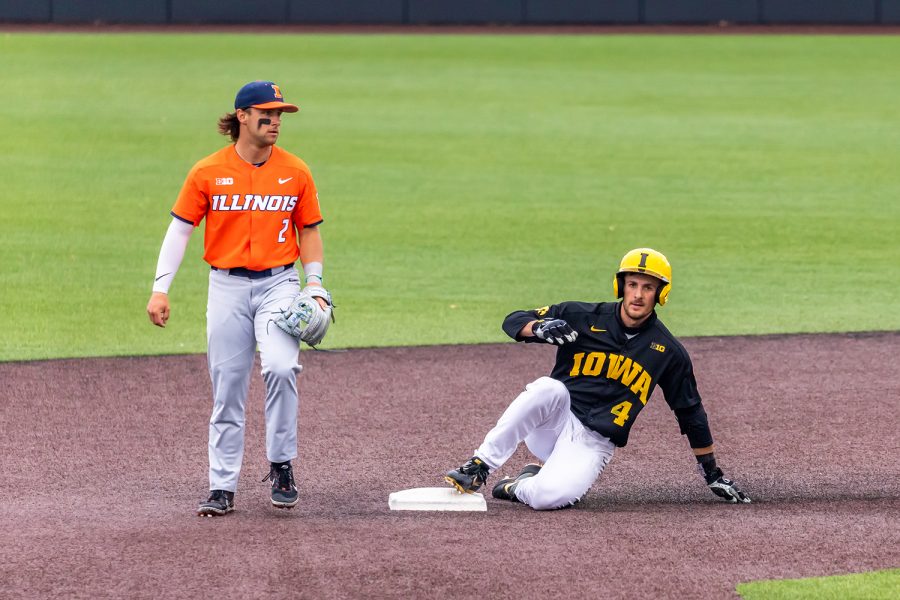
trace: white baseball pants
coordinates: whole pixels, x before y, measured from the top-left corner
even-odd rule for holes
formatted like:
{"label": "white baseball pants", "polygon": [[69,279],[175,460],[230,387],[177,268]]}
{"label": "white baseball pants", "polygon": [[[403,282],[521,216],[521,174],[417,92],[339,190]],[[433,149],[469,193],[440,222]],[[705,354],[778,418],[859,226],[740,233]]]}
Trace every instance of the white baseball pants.
{"label": "white baseball pants", "polygon": [[273,322],[283,308],[287,308],[299,290],[298,274],[293,267],[280,273],[259,279],[230,275],[224,271],[210,270],[207,314],[208,364],[212,384],[213,408],[209,424],[209,438],[208,447],[210,488],[236,492],[244,447],[245,407],[257,345],[261,361],[261,372],[266,386],[265,409],[267,455],[270,462],[292,461],[297,455],[297,417],[298,409],[297,374],[301,371],[298,341],[278,328]]}
{"label": "white baseball pants", "polygon": [[615,446],[609,439],[585,427],[570,410],[570,395],[564,384],[550,377],[542,377],[525,386],[525,390],[511,403],[475,453],[493,471],[503,465],[515,451],[519,443],[524,441],[529,449],[544,465],[536,476],[522,480],[516,487],[516,495],[519,500],[537,510],[557,509],[573,504],[585,494],[603,471],[613,454]]}

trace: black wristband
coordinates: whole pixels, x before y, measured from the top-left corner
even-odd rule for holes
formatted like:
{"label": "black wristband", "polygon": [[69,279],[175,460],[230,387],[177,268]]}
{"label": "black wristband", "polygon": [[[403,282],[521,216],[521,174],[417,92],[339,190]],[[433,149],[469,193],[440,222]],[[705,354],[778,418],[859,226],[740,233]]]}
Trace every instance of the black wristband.
{"label": "black wristband", "polygon": [[708,484],[722,476],[722,471],[717,466],[716,460],[713,453],[707,453],[709,454],[697,455],[696,458],[702,471],[702,473]]}

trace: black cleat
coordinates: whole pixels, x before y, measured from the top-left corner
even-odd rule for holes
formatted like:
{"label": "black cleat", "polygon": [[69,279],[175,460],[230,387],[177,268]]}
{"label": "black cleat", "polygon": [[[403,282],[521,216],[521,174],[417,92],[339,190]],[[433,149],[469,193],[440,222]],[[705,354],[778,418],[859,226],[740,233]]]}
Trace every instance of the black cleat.
{"label": "black cleat", "polygon": [[234,492],[222,490],[212,490],[207,500],[199,505],[197,510],[198,516],[204,516],[211,517],[224,515],[234,510]]}
{"label": "black cleat", "polygon": [[278,508],[293,508],[299,501],[299,495],[296,487],[290,462],[283,463],[271,463],[270,473],[261,481],[272,480],[271,501],[274,506]]}
{"label": "black cleat", "polygon": [[485,482],[489,474],[489,468],[479,457],[473,457],[459,468],[448,472],[444,477],[445,481],[454,487],[461,493],[473,493],[479,489]]}
{"label": "black cleat", "polygon": [[519,474],[515,478],[511,477],[505,477],[496,484],[492,491],[492,495],[494,498],[516,502],[520,502],[515,494],[516,487],[520,481],[534,476],[542,469],[541,465],[535,464],[530,464],[525,466]]}

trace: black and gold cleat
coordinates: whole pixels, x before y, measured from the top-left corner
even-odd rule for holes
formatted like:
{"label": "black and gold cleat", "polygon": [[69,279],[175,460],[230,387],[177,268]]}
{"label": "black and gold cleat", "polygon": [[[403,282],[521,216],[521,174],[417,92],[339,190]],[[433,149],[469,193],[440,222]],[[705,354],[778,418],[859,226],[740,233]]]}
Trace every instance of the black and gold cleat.
{"label": "black and gold cleat", "polygon": [[523,480],[535,476],[541,469],[541,465],[535,464],[530,464],[525,466],[519,474],[515,478],[511,477],[505,477],[498,482],[494,487],[491,494],[495,498],[515,502],[519,502],[515,492],[517,486]]}
{"label": "black and gold cleat", "polygon": [[484,484],[489,474],[489,468],[479,457],[473,457],[457,469],[448,472],[444,477],[445,481],[454,487],[461,493],[474,493]]}

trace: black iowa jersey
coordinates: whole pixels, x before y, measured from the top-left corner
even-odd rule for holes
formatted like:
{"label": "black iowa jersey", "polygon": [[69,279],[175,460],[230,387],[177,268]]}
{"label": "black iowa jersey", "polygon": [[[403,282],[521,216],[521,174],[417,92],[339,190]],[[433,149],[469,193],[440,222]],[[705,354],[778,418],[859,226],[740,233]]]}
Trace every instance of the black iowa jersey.
{"label": "black iowa jersey", "polygon": [[545,343],[538,338],[518,338],[517,334],[525,324],[536,319],[564,319],[578,334],[577,339],[558,348],[551,377],[562,382],[569,389],[572,411],[585,426],[607,437],[617,446],[626,446],[630,428],[658,384],[662,389],[671,410],[687,408],[701,403],[689,355],[684,348],[658,319],[655,310],[641,327],[633,330],[626,328],[621,320],[618,303],[563,302],[559,304],[533,310],[512,312],[503,322],[504,331],[518,341]]}

